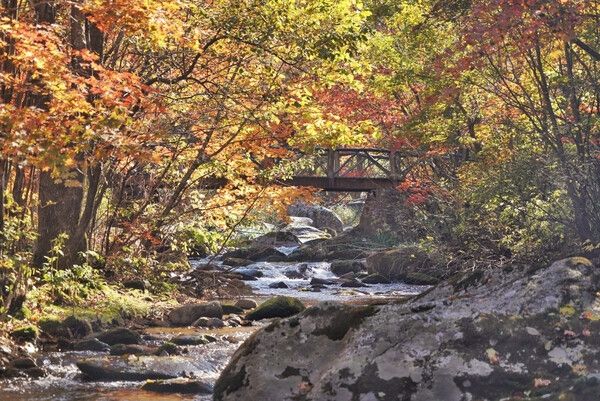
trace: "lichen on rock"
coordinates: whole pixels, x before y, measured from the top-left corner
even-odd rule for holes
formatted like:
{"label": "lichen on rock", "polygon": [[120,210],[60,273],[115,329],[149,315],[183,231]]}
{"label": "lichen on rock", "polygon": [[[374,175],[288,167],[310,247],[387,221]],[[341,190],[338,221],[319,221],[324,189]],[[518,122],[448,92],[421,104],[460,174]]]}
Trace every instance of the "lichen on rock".
{"label": "lichen on rock", "polygon": [[[578,258],[559,261],[530,275],[517,269],[506,271],[498,269],[454,277],[409,302],[369,308],[363,308],[327,302],[310,308],[299,315],[275,322],[251,337],[236,353],[216,384],[214,399],[218,401],[245,400],[325,400],[348,401],[363,400],[440,401],[536,399],[558,399],[584,401],[597,400],[600,372],[600,322],[587,318],[587,311],[597,308],[596,297],[600,275],[592,264]],[[576,312],[567,315],[560,312],[566,305]]]}

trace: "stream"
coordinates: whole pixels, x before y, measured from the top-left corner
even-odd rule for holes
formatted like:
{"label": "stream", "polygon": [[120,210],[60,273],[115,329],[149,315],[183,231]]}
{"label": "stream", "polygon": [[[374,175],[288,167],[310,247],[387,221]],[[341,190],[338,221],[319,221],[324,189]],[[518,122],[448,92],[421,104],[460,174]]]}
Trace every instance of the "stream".
{"label": "stream", "polygon": [[[76,361],[95,356],[105,356],[106,353],[82,352],[42,352],[34,355],[38,362],[49,374],[44,378],[33,380],[19,380],[0,382],[0,401],[85,401],[89,400],[100,401],[188,400],[207,401],[212,399],[211,395],[202,396],[194,395],[161,394],[140,390],[141,382],[87,382],[83,380],[78,369],[75,365]],[[371,285],[358,288],[342,288],[337,286],[315,289],[310,286],[311,278],[332,279],[337,277],[329,270],[330,264],[326,262],[304,263],[280,263],[258,262],[235,271],[262,276],[253,281],[246,282],[253,289],[255,296],[251,297],[259,302],[275,295],[287,295],[299,298],[307,305],[330,300],[353,303],[381,302],[388,298],[395,299],[417,294],[428,288],[421,286],[411,286],[400,283]],[[253,333],[268,322],[260,322],[248,327],[228,327],[217,329],[158,327],[148,328],[142,333],[148,345],[157,345],[177,335],[184,334],[209,334],[216,337],[218,341],[206,345],[186,346],[188,353],[181,357],[193,365],[193,371],[188,373],[208,383],[213,384],[239,345]],[[289,288],[270,288],[269,285],[283,281]],[[206,260],[192,260],[193,267],[206,262]],[[300,279],[294,272],[302,272]]]}

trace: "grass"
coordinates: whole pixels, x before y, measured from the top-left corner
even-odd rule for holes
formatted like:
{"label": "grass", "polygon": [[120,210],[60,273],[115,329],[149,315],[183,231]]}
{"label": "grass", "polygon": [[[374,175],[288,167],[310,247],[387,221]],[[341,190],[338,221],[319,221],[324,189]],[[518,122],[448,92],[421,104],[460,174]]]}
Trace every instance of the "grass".
{"label": "grass", "polygon": [[43,286],[32,291],[25,305],[26,311],[24,321],[19,321],[20,326],[26,322],[36,324],[45,319],[55,319],[60,320],[72,315],[92,321],[100,321],[104,323],[122,322],[126,320],[138,318],[159,318],[163,311],[178,305],[172,296],[165,295],[159,296],[136,290],[124,290],[113,285],[104,284],[97,290],[92,291],[87,298],[76,305],[56,305],[49,301],[47,289]]}

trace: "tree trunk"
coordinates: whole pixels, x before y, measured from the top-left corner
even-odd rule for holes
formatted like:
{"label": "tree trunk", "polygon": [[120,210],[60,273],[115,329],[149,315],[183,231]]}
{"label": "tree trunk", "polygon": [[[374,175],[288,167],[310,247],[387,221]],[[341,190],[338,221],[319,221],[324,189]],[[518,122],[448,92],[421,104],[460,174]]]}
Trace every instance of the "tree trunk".
{"label": "tree trunk", "polygon": [[[42,265],[52,248],[52,241],[64,232],[68,238],[62,250],[65,255],[59,259],[59,267],[68,268],[80,261],[80,253],[87,250],[87,242],[86,233],[95,211],[93,207],[100,177],[100,167],[87,167],[87,188],[84,192],[84,175],[81,171],[76,169],[69,172],[71,182],[75,181],[78,185],[68,186],[61,180],[57,181],[47,172],[40,173],[38,225],[38,239],[34,255],[34,265],[38,267]],[[104,39],[101,32],[86,20],[85,16],[77,5],[73,5],[71,9],[71,27],[70,36],[72,48],[79,50],[87,48],[102,56]],[[85,75],[91,73],[81,68],[78,58],[73,58],[72,68],[80,74]],[[84,155],[79,155],[79,162],[84,163]]]}
{"label": "tree trunk", "polygon": [[49,172],[41,172],[39,179],[38,233],[38,237],[35,249],[33,264],[39,268],[44,263],[52,248],[52,242],[62,233],[68,235],[69,239],[63,248],[64,256],[59,259],[59,267],[68,267],[77,262],[78,253],[85,250],[85,240],[81,241],[75,237],[78,225],[83,198],[83,175],[79,173],[76,181],[80,182],[82,186],[66,186],[63,181],[56,181]]}

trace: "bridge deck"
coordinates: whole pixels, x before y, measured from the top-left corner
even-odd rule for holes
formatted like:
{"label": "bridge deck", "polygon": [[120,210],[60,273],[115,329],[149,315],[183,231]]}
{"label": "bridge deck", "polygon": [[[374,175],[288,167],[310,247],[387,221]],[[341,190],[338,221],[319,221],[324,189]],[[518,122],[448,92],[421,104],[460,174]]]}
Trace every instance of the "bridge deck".
{"label": "bridge deck", "polygon": [[326,191],[347,192],[367,192],[384,188],[391,188],[397,186],[399,183],[388,178],[339,177],[335,177],[333,180],[327,177],[296,176],[282,182],[283,185],[292,186],[298,186],[319,188]]}

